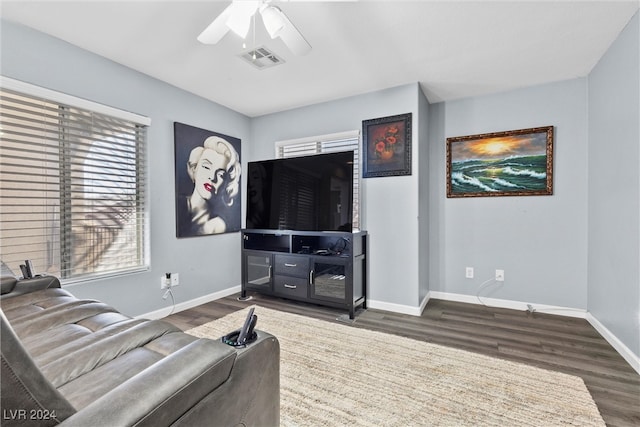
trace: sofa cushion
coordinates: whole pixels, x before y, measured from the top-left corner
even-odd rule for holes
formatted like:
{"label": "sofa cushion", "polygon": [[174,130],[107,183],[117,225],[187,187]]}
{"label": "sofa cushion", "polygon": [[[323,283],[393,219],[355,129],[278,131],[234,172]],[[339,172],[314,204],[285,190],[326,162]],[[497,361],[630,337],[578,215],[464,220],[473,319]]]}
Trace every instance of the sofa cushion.
{"label": "sofa cushion", "polygon": [[89,300],[77,300],[51,307],[44,310],[40,313],[22,317],[15,322],[10,319],[13,327],[17,334],[24,341],[38,335],[43,336],[55,328],[63,328],[76,329],[79,323],[99,314],[111,312],[117,313],[115,309],[103,303]]}
{"label": "sofa cushion", "polygon": [[69,354],[73,353],[105,338],[119,333],[136,325],[146,322],[146,320],[140,319],[127,319],[120,322],[110,324],[91,333],[88,329],[85,335],[72,340],[66,340],[66,342],[60,342],[59,345],[51,346],[50,343],[47,343],[48,348],[44,351],[37,347],[33,350],[38,354],[33,356],[36,362],[39,366],[44,366]]}
{"label": "sofa cushion", "polygon": [[77,298],[72,295],[67,291],[60,288],[49,288],[40,291],[22,294],[14,297],[0,299],[0,304],[8,320],[13,324],[21,317],[35,313],[38,313],[47,308],[65,303],[71,301],[77,301]]}
{"label": "sofa cushion", "polygon": [[[170,332],[180,332],[180,330],[165,322],[157,321],[146,321],[111,336],[98,340],[87,346],[66,354],[51,362],[41,367],[43,373],[55,386],[59,387],[120,357],[124,357],[128,353],[143,347],[152,341]],[[156,358],[152,351],[144,352],[152,359]],[[150,360],[143,368],[156,362],[158,360]],[[159,354],[157,359],[164,356]]]}

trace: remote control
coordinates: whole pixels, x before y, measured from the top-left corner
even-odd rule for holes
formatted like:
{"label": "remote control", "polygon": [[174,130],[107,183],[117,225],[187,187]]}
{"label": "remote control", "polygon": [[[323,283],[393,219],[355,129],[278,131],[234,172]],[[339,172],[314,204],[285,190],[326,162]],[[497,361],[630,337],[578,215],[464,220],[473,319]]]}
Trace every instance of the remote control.
{"label": "remote control", "polygon": [[34,271],[33,265],[31,260],[25,260],[25,264],[28,276],[28,277],[25,278],[33,278],[35,274],[35,269]]}
{"label": "remote control", "polygon": [[30,278],[28,272],[26,265],[22,264],[21,263],[20,268],[24,279],[28,279]]}
{"label": "remote control", "polygon": [[254,312],[254,308],[251,308],[246,318],[243,326],[237,339],[237,344],[242,344],[246,341],[248,332],[254,316],[253,314]]}

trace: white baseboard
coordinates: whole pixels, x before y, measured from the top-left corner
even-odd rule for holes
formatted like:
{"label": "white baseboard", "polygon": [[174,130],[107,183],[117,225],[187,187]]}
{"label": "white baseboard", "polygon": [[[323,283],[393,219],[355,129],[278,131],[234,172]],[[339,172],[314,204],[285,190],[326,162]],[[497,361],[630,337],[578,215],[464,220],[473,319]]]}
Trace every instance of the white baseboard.
{"label": "white baseboard", "polygon": [[385,302],[367,299],[366,303],[368,308],[376,309],[398,313],[411,315],[416,316],[421,316],[427,303],[429,298],[426,296],[418,307]]}
{"label": "white baseboard", "polygon": [[560,315],[579,318],[586,318],[587,310],[566,307],[529,303],[517,301],[483,297],[479,300],[477,296],[442,292],[430,291],[428,295],[431,300],[431,298],[482,305],[481,304],[492,307],[526,311],[530,305],[537,312]]}
{"label": "white baseboard", "polygon": [[590,313],[587,313],[587,320],[605,339],[631,366],[636,372],[640,374],[640,357],[636,355],[623,343],[607,328]]}
{"label": "white baseboard", "polygon": [[170,314],[174,314],[178,312],[192,308],[213,301],[232,295],[241,291],[241,286],[240,285],[210,294],[174,305],[175,307],[171,306],[158,310],[137,316],[136,318],[152,319],[153,320],[164,318]]}

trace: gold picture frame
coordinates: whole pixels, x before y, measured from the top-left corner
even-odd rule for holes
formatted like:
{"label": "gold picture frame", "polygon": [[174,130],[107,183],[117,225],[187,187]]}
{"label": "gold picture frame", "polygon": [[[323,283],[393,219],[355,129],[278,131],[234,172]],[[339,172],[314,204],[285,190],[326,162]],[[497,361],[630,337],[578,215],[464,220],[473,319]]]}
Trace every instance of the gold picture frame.
{"label": "gold picture frame", "polygon": [[554,130],[553,125],[533,128],[446,138],[447,198],[465,197],[526,196],[553,194],[553,156]]}

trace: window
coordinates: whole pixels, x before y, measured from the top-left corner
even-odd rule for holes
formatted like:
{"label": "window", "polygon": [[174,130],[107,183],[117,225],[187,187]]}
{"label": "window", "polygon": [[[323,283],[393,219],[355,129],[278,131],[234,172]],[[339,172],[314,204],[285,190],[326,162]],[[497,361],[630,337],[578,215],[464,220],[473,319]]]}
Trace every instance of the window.
{"label": "window", "polygon": [[145,157],[147,118],[8,79],[3,77],[0,92],[0,257],[15,272],[20,272],[19,265],[30,258],[36,271],[55,275],[68,282],[144,269],[148,267]]}
{"label": "window", "polygon": [[359,135],[359,131],[347,131],[349,132],[338,133],[306,138],[276,142],[276,158],[283,158],[310,155],[325,153],[345,151],[354,151],[353,180],[353,229],[357,230],[361,228],[360,205],[360,155],[359,151],[360,144]]}

